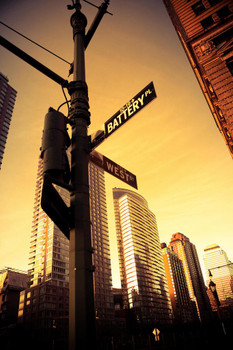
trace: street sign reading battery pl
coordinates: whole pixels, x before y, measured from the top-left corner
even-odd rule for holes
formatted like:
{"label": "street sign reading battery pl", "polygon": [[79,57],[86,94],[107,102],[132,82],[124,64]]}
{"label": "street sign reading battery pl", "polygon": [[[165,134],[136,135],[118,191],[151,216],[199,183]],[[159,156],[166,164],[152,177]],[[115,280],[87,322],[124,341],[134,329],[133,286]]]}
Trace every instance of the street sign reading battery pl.
{"label": "street sign reading battery pl", "polygon": [[118,111],[109,119],[105,122],[104,126],[105,130],[105,139],[109,136],[132,117],[143,108],[156,97],[156,94],[153,82],[151,82],[133,98]]}
{"label": "street sign reading battery pl", "polygon": [[107,172],[136,189],[138,188],[137,183],[136,176],[116,163],[96,151],[92,151],[89,156],[90,161],[94,163],[98,166],[105,170]]}

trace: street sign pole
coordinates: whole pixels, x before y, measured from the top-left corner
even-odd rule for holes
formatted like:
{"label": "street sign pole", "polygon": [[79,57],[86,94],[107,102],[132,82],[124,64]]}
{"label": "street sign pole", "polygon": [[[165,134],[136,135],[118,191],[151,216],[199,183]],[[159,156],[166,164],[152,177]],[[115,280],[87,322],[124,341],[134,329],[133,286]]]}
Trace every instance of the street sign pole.
{"label": "street sign pole", "polygon": [[85,80],[85,48],[84,41],[87,22],[86,17],[80,11],[81,7],[80,2],[76,1],[74,5],[75,11],[71,17],[71,25],[73,29],[74,51],[74,63],[73,80],[69,85],[68,90],[71,97],[71,105],[69,117],[72,128],[71,173],[71,182],[74,188],[71,194],[71,210],[72,224],[70,232],[69,275],[69,349],[74,350],[95,349],[96,338],[95,323],[94,289],[93,284],[93,251],[91,239],[90,211],[89,202],[89,180],[88,176],[89,148],[87,129],[90,122],[90,118],[87,86]]}
{"label": "street sign pole", "polygon": [[[68,5],[68,9],[75,10],[70,20],[73,30],[74,50],[73,79],[70,83],[27,54],[0,36],[0,44],[7,49],[44,74],[62,86],[67,88],[71,98],[69,113],[69,123],[72,128],[71,153],[71,185],[62,182],[45,175],[45,184],[42,196],[42,204],[47,213],[70,240],[69,265],[69,350],[77,350],[96,349],[96,326],[95,319],[93,250],[90,217],[89,190],[89,176],[88,171],[89,153],[127,121],[156,97],[156,93],[152,82],[148,85],[109,119],[104,124],[105,130],[100,130],[93,139],[87,135],[87,130],[90,123],[90,118],[88,98],[88,90],[85,78],[85,49],[89,43],[102,17],[107,11],[109,0],[104,0],[88,33],[85,35],[87,20],[81,9],[80,0],[72,0],[73,5]],[[99,154],[101,162],[94,159],[97,165],[101,166],[104,170],[137,189],[136,176],[106,157]],[[58,193],[53,187],[52,182],[70,191],[70,208],[68,208]]]}

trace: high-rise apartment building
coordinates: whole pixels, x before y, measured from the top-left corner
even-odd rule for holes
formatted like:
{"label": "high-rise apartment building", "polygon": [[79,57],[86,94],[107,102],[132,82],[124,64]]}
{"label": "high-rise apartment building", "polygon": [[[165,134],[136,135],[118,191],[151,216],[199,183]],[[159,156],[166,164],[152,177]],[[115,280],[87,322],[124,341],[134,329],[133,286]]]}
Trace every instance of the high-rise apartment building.
{"label": "high-rise apartment building", "polygon": [[7,138],[11,121],[11,119],[15,102],[17,93],[15,89],[10,86],[8,82],[8,78],[6,77],[1,73],[0,74],[0,170],[1,168],[2,162]]}
{"label": "high-rise apartment building", "polygon": [[[53,222],[41,208],[41,201],[43,182],[43,178],[42,174],[43,170],[43,164],[41,159],[39,159],[36,184],[33,214],[31,239],[30,243],[29,262],[29,271],[28,269],[29,283],[30,287],[34,287],[41,283],[50,282],[48,283],[62,287],[69,287],[69,241]],[[69,204],[69,195],[68,191],[62,188],[55,186],[58,191],[68,206]]]}
{"label": "high-rise apartment building", "polygon": [[149,210],[147,202],[142,196],[130,190],[117,188],[113,188],[113,192],[115,217],[118,248],[121,281],[123,296],[123,308],[133,310],[138,321],[143,323],[164,324],[170,323],[173,317],[171,303],[169,296],[161,249],[155,215]]}
{"label": "high-rise apartment building", "polygon": [[233,308],[233,264],[228,258],[226,253],[220,246],[216,244],[211,244],[213,245],[208,246],[204,249],[204,253],[203,258],[206,271],[206,282],[208,286],[210,281],[209,272],[212,274],[211,280],[216,284],[216,288],[221,307],[229,307]]}
{"label": "high-rise apartment building", "polygon": [[195,304],[190,298],[187,284],[184,269],[182,260],[178,256],[173,250],[164,243],[161,244],[164,262],[165,270],[168,283],[168,287],[175,321],[182,324],[194,322],[198,320],[198,317]]}
{"label": "high-rise apartment building", "polygon": [[94,261],[95,271],[94,276],[96,316],[99,321],[103,320],[103,322],[112,320],[114,315],[114,303],[112,291],[112,278],[110,254],[110,249],[107,214],[107,207],[105,187],[105,175],[104,170],[93,163],[89,161],[89,176],[90,198],[90,213],[94,254]]}
{"label": "high-rise apartment building", "polygon": [[233,4],[232,0],[189,0],[164,0],[166,7],[192,67],[204,95],[217,125],[224,138],[233,158],[233,54]]}
{"label": "high-rise apartment building", "polygon": [[[36,186],[31,240],[30,244],[29,265],[28,273],[30,288],[21,293],[19,308],[19,319],[23,322],[35,322],[35,326],[44,328],[53,327],[53,322],[56,322],[56,327],[62,328],[68,326],[69,265],[69,241],[65,236],[45,213],[41,207],[41,198],[43,181],[42,172],[43,168],[41,159],[39,159]],[[111,290],[112,286],[111,265],[106,202],[104,170],[90,162],[89,167],[90,207],[90,212],[92,231],[92,240],[94,251],[93,262],[95,266],[94,281],[96,316],[99,324],[113,319],[114,315],[114,310],[113,295]],[[57,191],[59,191],[64,201],[69,205],[70,196],[67,190],[56,186]]]}
{"label": "high-rise apartment building", "polygon": [[211,309],[209,300],[207,295],[206,286],[205,286],[197,252],[194,244],[191,243],[188,237],[183,234],[178,232],[178,233],[173,234],[169,245],[171,248],[178,256],[183,262],[185,276],[187,282],[190,299],[195,302],[198,314],[201,321],[204,322],[208,320],[211,314]]}

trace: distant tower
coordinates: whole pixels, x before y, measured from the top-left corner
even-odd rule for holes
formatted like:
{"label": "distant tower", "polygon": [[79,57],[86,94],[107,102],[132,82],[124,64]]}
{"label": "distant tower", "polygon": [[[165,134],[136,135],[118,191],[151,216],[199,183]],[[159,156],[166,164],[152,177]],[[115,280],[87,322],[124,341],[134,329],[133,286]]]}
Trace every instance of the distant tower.
{"label": "distant tower", "polygon": [[155,216],[149,209],[146,200],[140,195],[132,191],[125,189],[114,188],[113,191],[115,217],[121,280],[123,295],[123,308],[133,310],[138,321],[145,323],[155,322],[158,324],[163,324],[170,323],[172,318],[172,309],[168,291],[167,283],[160,244]]}
{"label": "distant tower", "polygon": [[[41,199],[43,180],[42,172],[43,168],[42,160],[39,158],[36,186],[30,247],[29,262],[29,268],[28,272],[30,288],[21,294],[19,313],[22,323],[27,318],[27,322],[35,323],[37,327],[48,328],[54,327],[52,321],[56,322],[56,328],[65,328],[68,324],[68,299],[69,277],[69,241],[65,236],[45,213],[40,206]],[[111,290],[112,286],[112,282],[109,239],[106,202],[104,170],[89,162],[89,171],[90,203],[92,231],[92,240],[94,251],[94,259],[93,264],[95,267],[94,277],[96,315],[99,325],[113,320],[114,314],[114,308],[113,295]],[[56,185],[56,189],[68,206],[70,198],[68,191]],[[40,303],[40,307],[34,306]],[[35,299],[33,306],[32,299]]]}
{"label": "distant tower", "polygon": [[182,260],[190,297],[192,301],[196,303],[197,310],[201,321],[205,321],[209,319],[211,313],[211,309],[205,286],[197,253],[195,245],[191,243],[188,237],[183,234],[178,232],[178,233],[173,234],[170,243],[170,247],[178,256]]}
{"label": "distant tower", "polygon": [[194,302],[190,298],[186,279],[182,260],[178,256],[173,250],[164,243],[161,244],[164,263],[168,284],[169,292],[173,310],[174,318],[177,323],[189,323],[197,321],[198,317],[196,307]]}
{"label": "distant tower", "polygon": [[198,81],[218,127],[223,136],[233,158],[233,96],[232,92],[233,88],[233,0],[208,0],[198,1],[176,0],[164,0],[166,7],[192,67]]}
{"label": "distant tower", "polygon": [[217,244],[212,245],[208,246],[204,249],[204,253],[203,258],[206,271],[206,275],[207,285],[209,284],[210,280],[209,275],[209,271],[211,272],[213,281],[216,285],[217,292],[221,307],[229,307],[233,308],[233,264],[229,260],[225,251]]}
{"label": "distant tower", "polygon": [[1,73],[0,74],[0,170],[2,164],[3,156],[7,138],[12,116],[14,106],[16,98],[17,93],[16,90],[11,87],[8,83],[8,78],[6,77]]}

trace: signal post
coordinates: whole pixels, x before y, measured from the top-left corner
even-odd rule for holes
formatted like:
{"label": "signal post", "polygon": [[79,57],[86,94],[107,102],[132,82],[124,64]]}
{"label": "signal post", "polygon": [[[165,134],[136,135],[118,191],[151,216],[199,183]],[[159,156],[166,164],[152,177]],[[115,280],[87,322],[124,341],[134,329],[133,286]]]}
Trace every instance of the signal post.
{"label": "signal post", "polygon": [[[90,120],[87,85],[85,79],[85,51],[104,14],[112,14],[107,11],[109,0],[105,0],[98,8],[97,14],[87,34],[85,34],[87,19],[81,11],[80,0],[72,0],[73,6],[68,5],[68,9],[75,10],[70,20],[73,31],[74,48],[73,79],[70,83],[2,37],[0,35],[0,44],[7,49],[63,87],[68,89],[71,99],[68,118],[51,108],[45,118],[45,127],[42,142],[41,154],[44,164],[44,180],[42,192],[41,207],[70,241],[69,264],[69,350],[77,350],[96,349],[95,306],[93,274],[94,270],[89,197],[89,185],[88,162],[92,161],[109,173],[137,189],[136,176],[106,157],[93,150],[133,116],[141,110],[157,96],[152,81],[109,119],[104,124],[104,130],[99,130],[89,137],[87,132]],[[71,173],[67,168],[67,162],[63,156],[70,142],[66,129],[66,124],[70,124],[72,129],[71,150]],[[54,187],[53,183],[65,188],[70,191],[70,207],[68,207]],[[91,5],[96,6],[87,1]]]}
{"label": "signal post", "polygon": [[94,289],[93,284],[93,252],[91,234],[89,198],[89,179],[88,175],[89,147],[87,129],[90,122],[90,117],[88,99],[88,91],[85,79],[85,30],[87,23],[86,17],[80,12],[81,7],[80,2],[76,0],[75,11],[71,17],[71,25],[73,29],[74,51],[73,76],[73,81],[69,84],[68,89],[71,99],[71,106],[69,115],[69,119],[72,129],[71,156],[71,182],[73,189],[71,192],[71,219],[70,242],[69,267],[69,346],[70,350],[75,350],[94,349],[96,336],[95,325]]}

